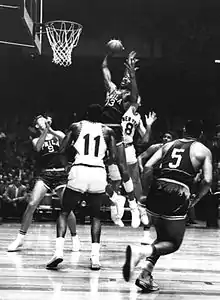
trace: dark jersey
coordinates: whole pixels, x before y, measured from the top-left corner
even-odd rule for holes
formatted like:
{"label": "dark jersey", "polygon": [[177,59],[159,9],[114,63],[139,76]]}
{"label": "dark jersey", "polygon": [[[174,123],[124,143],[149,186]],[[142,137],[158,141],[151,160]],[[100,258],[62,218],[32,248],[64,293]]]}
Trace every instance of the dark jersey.
{"label": "dark jersey", "polygon": [[195,171],[191,161],[189,151],[190,151],[190,147],[195,141],[190,140],[188,141],[178,140],[174,142],[174,143],[170,148],[165,154],[162,161],[160,173],[159,178],[165,178],[177,181],[185,184],[191,188],[193,184],[193,180],[196,174],[196,171]]}
{"label": "dark jersey", "polygon": [[37,154],[37,158],[36,165],[37,170],[40,171],[45,169],[49,169],[58,168],[64,167],[63,158],[63,154],[62,156],[59,152],[60,143],[58,138],[54,136],[51,135],[51,138],[47,138],[44,142],[44,143],[41,149]]}
{"label": "dark jersey", "polygon": [[[124,115],[125,111],[123,104],[122,94],[124,94],[124,91],[118,90],[115,86],[115,88],[108,92],[107,92],[105,105],[104,105],[103,109],[102,122],[108,124],[121,124],[121,120],[123,115]],[[128,94],[129,96],[129,91]]]}

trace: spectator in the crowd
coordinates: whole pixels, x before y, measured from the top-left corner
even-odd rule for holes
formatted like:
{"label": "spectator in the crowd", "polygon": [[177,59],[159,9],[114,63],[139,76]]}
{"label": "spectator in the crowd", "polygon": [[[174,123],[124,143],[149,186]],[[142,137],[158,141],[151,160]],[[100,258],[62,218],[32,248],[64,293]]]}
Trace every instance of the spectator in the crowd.
{"label": "spectator in the crowd", "polygon": [[13,180],[13,183],[8,185],[3,195],[3,217],[21,217],[26,208],[28,195],[26,186],[22,184],[20,178],[16,176]]}
{"label": "spectator in the crowd", "polygon": [[2,223],[3,215],[3,195],[6,189],[7,183],[7,177],[2,175],[1,173],[0,178],[0,224]]}

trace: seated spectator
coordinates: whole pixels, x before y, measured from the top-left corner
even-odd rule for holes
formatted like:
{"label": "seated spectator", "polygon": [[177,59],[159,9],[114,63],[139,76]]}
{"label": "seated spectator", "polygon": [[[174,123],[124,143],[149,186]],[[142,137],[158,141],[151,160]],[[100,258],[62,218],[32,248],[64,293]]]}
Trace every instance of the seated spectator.
{"label": "seated spectator", "polygon": [[3,202],[3,217],[17,217],[21,218],[22,215],[26,208],[28,195],[26,186],[22,184],[20,178],[16,176],[13,180],[13,183],[7,186],[2,198]]}
{"label": "seated spectator", "polygon": [[1,225],[3,214],[3,195],[5,192],[7,185],[7,176],[0,175],[0,223]]}

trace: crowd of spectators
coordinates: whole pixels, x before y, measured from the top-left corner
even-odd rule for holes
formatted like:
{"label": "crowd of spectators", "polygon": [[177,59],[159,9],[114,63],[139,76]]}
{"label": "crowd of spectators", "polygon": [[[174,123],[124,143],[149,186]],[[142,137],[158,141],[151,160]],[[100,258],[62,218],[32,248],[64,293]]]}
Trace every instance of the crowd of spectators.
{"label": "crowd of spectators", "polygon": [[[0,123],[0,218],[3,219],[11,217],[20,219],[25,209],[27,201],[34,183],[35,163],[35,154],[33,150],[31,141],[34,136],[36,136],[36,132],[31,125],[31,120],[23,118],[21,120],[18,118],[14,118],[13,121],[5,122],[1,127]],[[220,144],[220,128],[217,127],[217,134],[215,132],[210,136],[202,141],[204,143],[212,150],[213,154],[214,177],[213,184],[213,191],[215,192],[220,190],[220,183],[219,166],[220,158],[219,154]],[[210,208],[210,221],[208,221],[213,227],[213,213],[215,216],[215,224],[218,217],[218,208],[219,200],[217,195],[215,201],[211,201],[213,205],[210,205],[210,200],[202,201],[198,206],[197,213],[197,217],[204,218],[203,210],[207,212]],[[160,137],[162,137],[163,132],[159,132],[157,127],[153,128],[152,137],[150,141],[147,145],[143,145],[138,137],[135,138],[136,142],[136,149],[138,154],[145,150],[151,144],[159,141]],[[195,212],[193,214],[195,219],[196,217]],[[61,129],[65,132],[65,127]],[[76,116],[73,117],[76,121]],[[178,137],[180,135],[176,132]]]}

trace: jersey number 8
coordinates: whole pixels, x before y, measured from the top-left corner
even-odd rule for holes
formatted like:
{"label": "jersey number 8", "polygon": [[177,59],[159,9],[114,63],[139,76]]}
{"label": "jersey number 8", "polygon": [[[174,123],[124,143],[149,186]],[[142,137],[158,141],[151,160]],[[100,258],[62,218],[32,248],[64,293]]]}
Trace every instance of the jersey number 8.
{"label": "jersey number 8", "polygon": [[126,124],[125,130],[125,134],[130,135],[132,132],[133,128],[133,124],[129,122]]}

